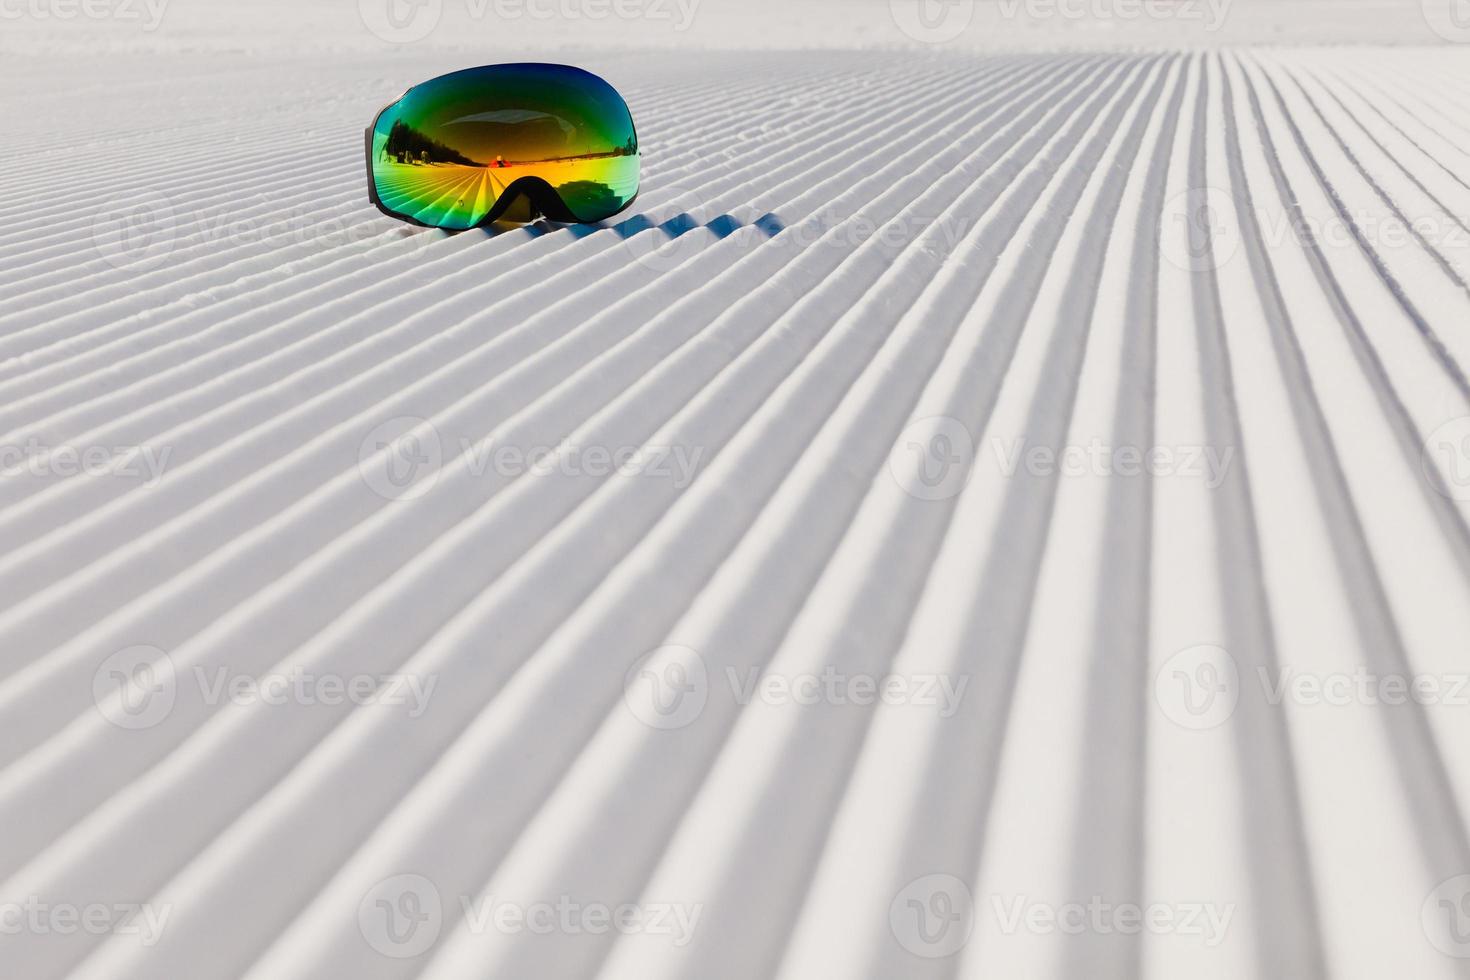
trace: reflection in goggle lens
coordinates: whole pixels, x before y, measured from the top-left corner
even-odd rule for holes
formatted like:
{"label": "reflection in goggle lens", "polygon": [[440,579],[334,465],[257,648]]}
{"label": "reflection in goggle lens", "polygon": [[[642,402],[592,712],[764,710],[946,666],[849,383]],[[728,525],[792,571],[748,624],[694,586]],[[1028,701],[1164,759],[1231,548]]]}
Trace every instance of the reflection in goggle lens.
{"label": "reflection in goggle lens", "polygon": [[638,193],[640,170],[637,136],[626,102],[606,81],[580,69],[556,65],[524,64],[482,67],[454,73],[416,86],[379,115],[369,135],[369,162],[376,204],[396,216],[445,229],[466,229],[502,215],[516,198],[525,197],[536,210],[555,220],[586,222],[602,221],[627,207]]}

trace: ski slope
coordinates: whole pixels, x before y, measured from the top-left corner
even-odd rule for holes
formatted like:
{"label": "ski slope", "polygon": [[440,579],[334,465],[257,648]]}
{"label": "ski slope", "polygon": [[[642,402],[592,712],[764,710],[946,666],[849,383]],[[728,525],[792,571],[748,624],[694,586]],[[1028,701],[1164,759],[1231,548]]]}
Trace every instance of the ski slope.
{"label": "ski slope", "polygon": [[[512,226],[451,236],[386,220],[365,199],[361,127],[408,83],[474,62],[412,47],[392,56],[168,51],[6,59],[0,242],[0,912],[0,974],[40,978],[901,978],[1448,978],[1470,976],[1470,689],[1470,77],[1462,50],[1445,48],[1235,49],[1216,53],[602,52],[577,56],[624,91],[640,124],[645,190],[631,211],[597,227]],[[38,909],[102,910],[85,929]]]}

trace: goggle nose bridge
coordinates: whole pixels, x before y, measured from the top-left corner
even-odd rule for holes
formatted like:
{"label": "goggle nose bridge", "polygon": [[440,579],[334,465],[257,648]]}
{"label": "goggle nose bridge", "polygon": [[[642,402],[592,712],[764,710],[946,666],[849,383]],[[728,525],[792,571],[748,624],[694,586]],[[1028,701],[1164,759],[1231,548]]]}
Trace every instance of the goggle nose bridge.
{"label": "goggle nose bridge", "polygon": [[523,203],[530,209],[532,219],[538,215],[554,221],[573,223],[577,221],[553,187],[543,178],[529,175],[518,179],[507,186],[494,206],[484,219],[486,223],[502,218],[513,208]]}

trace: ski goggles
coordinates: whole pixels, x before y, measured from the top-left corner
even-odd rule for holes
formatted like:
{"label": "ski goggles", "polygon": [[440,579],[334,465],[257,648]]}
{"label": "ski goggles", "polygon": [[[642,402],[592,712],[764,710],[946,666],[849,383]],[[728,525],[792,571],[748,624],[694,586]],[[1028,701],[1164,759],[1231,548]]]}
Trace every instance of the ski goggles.
{"label": "ski goggles", "polygon": [[515,64],[479,67],[448,74],[417,85],[380,112],[365,135],[371,201],[387,215],[421,225],[451,230],[468,229],[500,219],[529,221],[538,215],[560,222],[598,222],[625,210],[638,195],[641,159],[634,124],[626,102],[613,87],[599,77],[578,68],[545,64]]}

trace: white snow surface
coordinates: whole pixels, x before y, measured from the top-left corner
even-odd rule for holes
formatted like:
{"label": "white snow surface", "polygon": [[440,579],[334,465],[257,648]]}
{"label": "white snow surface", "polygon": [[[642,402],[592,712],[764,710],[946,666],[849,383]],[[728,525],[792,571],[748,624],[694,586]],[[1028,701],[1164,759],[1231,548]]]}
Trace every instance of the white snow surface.
{"label": "white snow surface", "polygon": [[[373,38],[351,5],[177,3],[157,31],[29,16],[1,26],[0,213],[0,977],[270,979],[656,978],[1450,978],[1470,976],[1470,69],[1465,49],[1425,36],[1419,5],[1344,9],[1342,36],[1423,46],[1218,48],[1214,36],[1151,49],[1152,27],[1091,50],[1071,27],[1029,52],[1025,36],[915,44],[880,3],[791,2],[754,15],[711,0],[685,39],[622,23],[487,37],[483,18],[401,45]],[[361,133],[377,109],[415,81],[475,63],[543,57],[591,67],[624,91],[640,126],[645,189],[631,210],[597,226],[511,225],[454,235],[389,220],[367,203]],[[1310,6],[1236,24],[1253,41],[1313,34]]]}

